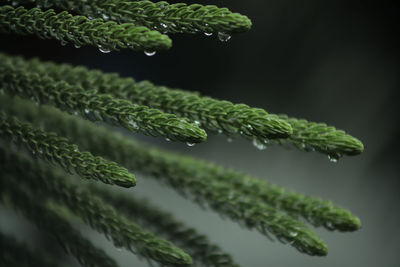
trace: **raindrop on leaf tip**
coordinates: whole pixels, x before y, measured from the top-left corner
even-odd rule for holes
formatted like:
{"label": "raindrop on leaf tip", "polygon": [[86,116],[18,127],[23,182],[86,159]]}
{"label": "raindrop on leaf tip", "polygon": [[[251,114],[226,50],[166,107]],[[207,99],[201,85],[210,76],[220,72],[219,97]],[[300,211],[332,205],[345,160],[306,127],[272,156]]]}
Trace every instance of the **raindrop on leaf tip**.
{"label": "raindrop on leaf tip", "polygon": [[144,52],[146,56],[154,56],[156,53],[156,51],[146,51]]}

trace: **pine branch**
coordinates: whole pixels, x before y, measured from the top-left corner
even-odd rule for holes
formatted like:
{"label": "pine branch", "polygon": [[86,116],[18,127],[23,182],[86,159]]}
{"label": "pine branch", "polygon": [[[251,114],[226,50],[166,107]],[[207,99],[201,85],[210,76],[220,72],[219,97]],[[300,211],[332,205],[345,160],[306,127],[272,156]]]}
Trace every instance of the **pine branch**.
{"label": "pine branch", "polygon": [[184,157],[176,157],[171,154],[139,145],[131,139],[125,138],[102,127],[95,128],[90,124],[72,117],[67,118],[62,115],[50,110],[32,117],[38,118],[45,114],[49,114],[43,117],[47,119],[42,123],[64,135],[68,136],[84,147],[88,147],[93,153],[106,156],[134,168],[139,168],[144,173],[149,174],[186,196],[191,198],[202,206],[205,202],[217,212],[243,224],[250,228],[255,228],[267,236],[269,231],[283,242],[288,242],[299,250],[312,255],[324,255],[328,252],[326,247],[319,238],[302,223],[277,210],[271,206],[244,194],[233,189],[231,184],[220,182],[212,177],[197,172],[196,165],[191,160]]}
{"label": "pine branch", "polygon": [[[315,226],[323,226],[329,230],[352,231],[359,229],[361,224],[358,218],[345,209],[335,206],[331,202],[289,191],[283,188],[234,170],[223,168],[208,162],[186,156],[180,156],[168,151],[163,151],[159,149],[149,149],[128,138],[110,132],[102,128],[95,129],[84,122],[63,115],[46,108],[36,108],[31,104],[16,100],[12,101],[7,97],[0,98],[0,102],[5,109],[16,116],[20,116],[36,124],[43,124],[50,129],[58,131],[61,135],[68,136],[74,140],[93,153],[107,157],[129,168],[153,175],[164,175],[165,168],[171,175],[181,177],[192,176],[212,182],[217,181],[231,185],[233,189],[253,198],[257,198],[273,206],[291,213],[293,215],[299,215],[306,219]],[[85,136],[92,136],[89,141]],[[39,118],[46,118],[45,122]],[[144,158],[140,159],[144,154]]]}
{"label": "pine branch", "polygon": [[276,116],[269,114],[263,110],[249,107],[243,104],[233,104],[227,101],[221,101],[206,97],[200,97],[196,94],[179,90],[172,90],[165,87],[158,87],[146,81],[137,83],[132,78],[121,78],[116,74],[109,74],[96,70],[89,70],[84,67],[73,67],[67,64],[59,65],[49,62],[41,62],[37,60],[25,60],[19,57],[11,57],[0,53],[0,59],[2,59],[4,65],[16,66],[20,69],[41,75],[39,76],[48,75],[57,81],[66,81],[75,86],[80,86],[84,88],[96,89],[100,93],[112,94],[117,97],[128,99],[134,103],[141,105],[146,105],[185,117],[189,118],[198,123],[204,128],[216,132],[223,132],[228,135],[241,135],[247,138],[252,139],[256,138],[263,142],[270,138],[281,138],[288,137],[292,132],[291,126],[287,123]]}
{"label": "pine branch", "polygon": [[[7,160],[2,162],[2,169],[7,173],[13,175],[13,179],[20,184],[26,184],[35,194],[44,195],[64,204],[84,221],[94,229],[104,234],[112,240],[115,246],[119,247],[123,246],[134,252],[136,252],[145,257],[150,258],[163,264],[171,264],[175,265],[186,264],[190,264],[191,260],[190,256],[167,241],[159,238],[149,232],[144,231],[139,225],[135,224],[117,213],[114,208],[95,196],[92,195],[90,190],[68,183],[69,177],[60,174],[48,167],[28,160],[14,154],[10,154]],[[5,158],[7,157],[6,153],[0,149],[1,156]]]}
{"label": "pine branch", "polygon": [[58,136],[53,132],[46,132],[41,129],[32,127],[30,123],[20,122],[17,118],[6,115],[4,112],[0,112],[0,136],[11,139],[15,144],[23,146],[38,157],[50,162],[56,163],[68,172],[72,169],[83,178],[88,179],[92,179],[101,181],[107,184],[113,184],[125,187],[130,187],[136,185],[135,177],[124,168],[117,165],[116,163],[105,160],[103,158],[94,156],[88,152],[81,152],[76,145],[69,143],[68,139]]}
{"label": "pine branch", "polygon": [[219,8],[213,5],[204,5],[196,4],[188,5],[184,3],[180,3],[170,4],[164,1],[154,3],[150,1],[102,0],[83,1],[79,0],[67,1],[53,1],[41,0],[37,1],[37,5],[56,8],[73,11],[83,15],[94,17],[100,17],[107,20],[114,20],[120,23],[125,23],[127,22],[145,26],[162,32],[175,33],[195,33],[199,32],[206,33],[221,33],[230,34],[248,31],[251,27],[251,21],[247,17],[237,13],[233,13],[226,8]]}
{"label": "pine branch", "polygon": [[49,255],[45,255],[42,253],[33,250],[25,244],[20,243],[14,238],[10,236],[4,234],[0,232],[0,265],[10,267],[29,267],[33,266],[50,267],[54,267],[58,266],[53,259],[50,259]]}
{"label": "pine branch", "polygon": [[71,85],[62,81],[55,81],[51,78],[40,74],[27,72],[24,68],[17,67],[4,61],[0,62],[0,85],[4,91],[12,95],[17,95],[26,98],[30,98],[36,102],[42,104],[50,104],[72,113],[79,113],[83,116],[92,120],[102,120],[117,125],[119,125],[131,131],[135,132],[139,131],[145,134],[155,136],[159,135],[173,140],[177,140],[192,143],[203,142],[206,138],[206,133],[195,124],[189,122],[185,119],[179,118],[172,114],[167,114],[162,112],[157,109],[152,109],[145,106],[133,104],[130,101],[119,99],[107,94],[98,94],[97,90],[90,90],[84,91],[79,85]]}
{"label": "pine branch", "polygon": [[249,139],[256,139],[256,144],[262,147],[268,144],[268,139],[280,137],[286,137],[290,134],[289,138],[273,141],[280,144],[289,143],[300,149],[307,151],[316,151],[327,154],[334,160],[344,155],[356,155],[363,152],[363,144],[357,139],[340,130],[322,123],[309,122],[305,120],[290,118],[285,115],[278,116],[266,113],[263,109],[251,108],[245,105],[235,105],[226,101],[221,101],[180,90],[172,90],[165,87],[156,86],[147,81],[137,82],[130,78],[120,78],[116,73],[110,74],[104,73],[98,70],[89,70],[82,66],[76,67],[66,64],[59,65],[49,62],[42,62],[36,59],[30,60],[25,60],[19,57],[10,57],[0,54],[0,58],[11,64],[16,64],[32,72],[49,75],[56,80],[62,80],[87,88],[95,88],[102,93],[109,93],[115,96],[128,99],[135,103],[149,106],[192,119],[198,122],[203,128],[213,131],[219,131],[229,135],[241,135]]}
{"label": "pine branch", "polygon": [[[335,161],[344,155],[357,155],[363,152],[364,148],[362,142],[355,138],[347,134],[343,130],[338,130],[331,126],[328,126],[324,123],[307,122],[308,120],[291,118],[285,115],[280,115],[280,118],[285,120],[293,127],[293,133],[288,140],[299,149],[307,151],[317,151],[328,155],[332,161]],[[279,141],[283,144],[286,140]]]}
{"label": "pine branch", "polygon": [[138,200],[132,197],[128,197],[121,194],[115,194],[94,185],[90,190],[98,195],[113,206],[117,211],[138,222],[157,234],[165,237],[186,250],[192,257],[194,261],[203,264],[200,266],[238,266],[229,254],[223,252],[221,248],[211,243],[206,236],[198,233],[196,229],[188,227],[183,223],[175,219],[173,215],[157,208],[144,199]]}
{"label": "pine branch", "polygon": [[105,52],[127,48],[137,51],[152,51],[169,49],[173,42],[165,35],[163,35],[156,31],[152,31],[144,27],[139,27],[129,23],[120,25],[112,21],[105,22],[101,19],[90,20],[83,16],[74,16],[65,11],[56,14],[52,9],[44,11],[37,8],[29,9],[22,7],[15,8],[7,5],[5,6],[0,6],[0,32],[15,33],[22,35],[27,35],[32,34],[44,39],[54,39],[58,40],[63,44],[70,42],[79,47],[85,45],[91,45],[97,47],[102,51]]}
{"label": "pine branch", "polygon": [[0,201],[20,210],[23,215],[38,226],[38,228],[54,237],[64,249],[66,253],[74,256],[83,266],[116,267],[117,265],[114,260],[107,256],[105,252],[95,247],[76,230],[65,220],[60,217],[54,212],[39,202],[37,196],[34,197],[25,192],[29,191],[29,190],[16,183],[12,179],[6,178],[3,173],[0,182],[1,183],[0,190]]}

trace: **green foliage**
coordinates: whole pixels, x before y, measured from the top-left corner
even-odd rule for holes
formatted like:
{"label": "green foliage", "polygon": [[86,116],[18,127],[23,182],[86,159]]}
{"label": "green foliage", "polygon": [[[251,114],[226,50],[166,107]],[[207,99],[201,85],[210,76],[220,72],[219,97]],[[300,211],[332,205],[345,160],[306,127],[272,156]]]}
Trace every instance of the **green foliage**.
{"label": "green foliage", "polygon": [[233,104],[227,101],[221,101],[207,97],[202,97],[197,94],[180,90],[157,86],[148,81],[137,82],[131,78],[121,78],[116,74],[104,73],[98,70],[89,70],[83,66],[76,67],[66,64],[58,65],[51,62],[42,62],[36,59],[25,60],[20,57],[11,57],[0,54],[4,65],[16,66],[24,72],[36,73],[42,76],[47,75],[58,81],[66,81],[70,84],[86,88],[96,89],[99,93],[112,95],[119,98],[128,99],[136,104],[148,106],[191,119],[196,122],[202,127],[213,132],[220,132],[230,136],[240,135],[248,139],[255,140],[261,145],[268,145],[269,139],[282,138],[273,142],[283,144],[288,142],[305,151],[316,151],[327,154],[336,159],[344,155],[357,155],[363,151],[363,145],[359,140],[331,126],[321,123],[310,122],[281,115],[270,114],[263,110],[249,107],[243,104]]}
{"label": "green foliage", "polygon": [[[108,20],[112,20],[121,23],[132,23],[145,26],[162,32],[175,33],[223,33],[230,34],[248,31],[251,26],[251,22],[247,17],[237,13],[233,13],[226,8],[219,8],[213,5],[206,5],[196,4],[188,5],[184,3],[180,3],[170,4],[164,1],[156,2],[155,3],[147,0],[141,1],[113,0],[96,0],[86,1],[76,0],[68,1],[64,0],[58,1],[40,0],[36,2],[38,6],[52,7],[76,12],[82,15],[93,17],[99,17]],[[29,2],[26,0],[22,2]]]}
{"label": "green foliage", "polygon": [[136,199],[132,197],[128,197],[121,194],[116,194],[99,187],[91,187],[92,192],[93,191],[115,207],[118,212],[120,212],[128,217],[140,222],[144,226],[159,235],[164,236],[189,252],[193,259],[195,264],[197,262],[205,266],[238,266],[229,254],[224,253],[220,247],[211,243],[206,236],[199,234],[196,229],[187,227],[184,223],[176,220],[172,214],[163,211],[152,205],[146,199]]}
{"label": "green foliage", "polygon": [[41,199],[28,193],[29,189],[13,181],[14,176],[6,178],[6,174],[2,174],[0,182],[0,190],[1,196],[0,200],[7,205],[20,211],[25,217],[33,222],[42,230],[56,239],[66,252],[74,256],[83,266],[116,267],[117,265],[114,260],[107,256],[105,252],[93,246],[91,242],[86,239],[65,220],[56,213],[41,203]]}
{"label": "green foliage", "polygon": [[29,267],[33,266],[50,267],[58,267],[54,260],[49,261],[49,258],[42,253],[37,251],[34,251],[25,244],[20,243],[14,238],[10,236],[4,234],[0,232],[0,258],[2,262],[5,266],[12,267]]}
{"label": "green foliage", "polygon": [[24,68],[16,67],[4,61],[0,63],[0,86],[8,93],[31,99],[42,104],[50,104],[67,111],[77,113],[94,121],[103,120],[118,125],[122,126],[129,130],[134,132],[139,131],[146,134],[154,136],[160,135],[170,139],[193,143],[204,141],[206,138],[206,133],[195,124],[191,123],[184,119],[179,118],[172,114],[166,114],[156,109],[152,109],[142,105],[137,105],[123,99],[115,98],[111,95],[98,93],[95,89],[86,91],[81,87],[77,85],[71,85],[63,81],[54,81],[52,78],[35,73],[26,72]]}
{"label": "green foliage", "polygon": [[43,39],[57,39],[63,44],[70,42],[79,47],[85,45],[90,45],[95,46],[104,51],[117,50],[123,48],[127,48],[138,51],[143,51],[147,50],[152,51],[169,49],[172,44],[171,40],[165,35],[163,35],[156,31],[152,31],[144,27],[138,27],[132,24],[125,24],[121,25],[111,21],[105,23],[102,19],[90,20],[83,16],[74,16],[65,11],[56,14],[53,10],[40,11],[42,10],[35,8],[27,10],[23,7],[14,8],[11,6],[0,6],[0,32],[13,32],[24,35],[33,34]]}
{"label": "green foliage", "polygon": [[[86,122],[71,116],[67,116],[50,109],[42,108],[38,111],[26,104],[19,104],[6,100],[2,101],[9,112],[34,120],[41,117],[47,118],[41,121],[47,129],[53,129],[75,141],[81,146],[97,155],[105,156],[123,165],[154,177],[202,205],[206,203],[214,210],[250,228],[255,228],[264,234],[272,233],[283,242],[289,242],[298,249],[312,255],[322,255],[326,253],[326,247],[302,222],[291,219],[293,218],[273,207],[278,205],[291,212],[297,212],[308,217],[316,222],[340,229],[350,230],[357,227],[354,223],[359,220],[345,210],[335,207],[330,203],[292,193],[287,193],[284,189],[258,181],[243,174],[227,170],[202,161],[143,146],[132,140],[112,132],[102,127],[95,127]],[[266,204],[257,198],[258,194],[268,200]],[[257,191],[253,189],[261,184],[263,187]],[[254,197],[248,192],[253,190],[255,191]],[[97,138],[85,138],[85,136],[94,136]]]}
{"label": "green foliage", "polygon": [[35,163],[14,154],[6,153],[0,149],[1,158],[7,159],[0,162],[4,173],[11,175],[18,184],[25,184],[36,195],[43,195],[51,198],[64,204],[77,215],[93,228],[111,238],[116,247],[125,247],[134,252],[164,264],[191,264],[191,257],[169,242],[153,235],[152,233],[144,231],[139,225],[131,222],[123,216],[119,215],[112,207],[97,197],[92,195],[90,191],[80,186],[74,185],[70,182],[71,178],[60,174],[53,170],[39,163]]}
{"label": "green foliage", "polygon": [[[254,228],[267,237],[271,235],[307,254],[321,256],[327,254],[327,247],[303,221],[332,230],[353,231],[361,228],[360,220],[348,211],[321,199],[296,193],[245,174],[194,158],[173,153],[144,145],[93,121],[99,121],[123,127],[130,131],[192,144],[206,141],[206,132],[223,133],[230,137],[240,136],[250,140],[260,149],[272,143],[293,145],[303,151],[316,151],[326,154],[333,160],[345,155],[359,155],[363,150],[363,144],[359,140],[332,126],[269,113],[262,109],[215,99],[192,92],[155,85],[148,81],[138,82],[131,78],[121,78],[118,74],[31,59],[0,53],[0,93],[7,93],[0,97],[0,199],[6,205],[19,210],[44,231],[55,237],[68,253],[74,255],[83,266],[118,266],[104,252],[96,248],[70,225],[70,214],[74,214],[94,229],[110,238],[116,247],[124,246],[139,255],[165,265],[191,265],[192,261],[209,266],[237,266],[231,257],[194,230],[175,220],[171,215],[151,206],[145,201],[113,194],[92,184],[85,185],[47,163],[55,163],[68,172],[74,170],[79,176],[125,187],[135,186],[136,179],[126,168],[148,175],[173,188],[184,196],[249,228]],[[92,45],[104,52],[122,49],[151,52],[171,48],[172,41],[164,33],[217,33],[225,40],[232,34],[250,30],[251,22],[247,17],[216,6],[178,3],[118,0],[68,1],[31,0],[13,1],[0,1],[0,33],[32,34],[44,39],[57,39],[63,44],[70,42],[76,46]],[[1,250],[1,263],[26,264],[18,255],[25,255],[34,262],[42,260],[24,247],[0,235],[7,242]],[[141,227],[140,223],[156,233],[175,242],[187,252]],[[26,150],[40,159],[27,157]],[[21,151],[10,143],[26,148]],[[32,102],[42,105],[37,108]]]}
{"label": "green foliage", "polygon": [[118,166],[115,162],[110,162],[100,157],[96,157],[88,152],[81,152],[76,145],[69,143],[68,139],[59,136],[52,132],[46,132],[39,128],[34,128],[29,123],[21,122],[16,118],[8,116],[4,112],[0,112],[0,136],[8,138],[18,145],[22,145],[32,153],[43,159],[59,165],[65,170],[69,172],[71,167],[81,178],[99,180],[108,184],[114,184],[126,187],[134,186],[136,182],[134,176],[128,172],[125,168]]}

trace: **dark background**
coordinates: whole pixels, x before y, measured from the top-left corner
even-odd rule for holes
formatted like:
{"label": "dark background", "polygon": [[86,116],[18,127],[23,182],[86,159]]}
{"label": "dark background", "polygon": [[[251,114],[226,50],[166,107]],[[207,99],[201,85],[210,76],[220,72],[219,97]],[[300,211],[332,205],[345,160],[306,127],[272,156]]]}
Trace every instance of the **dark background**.
{"label": "dark background", "polygon": [[[231,254],[237,262],[245,266],[399,266],[397,253],[399,249],[399,176],[398,155],[399,143],[398,96],[400,59],[398,17],[399,7],[384,1],[369,3],[362,1],[247,1],[201,1],[227,7],[252,19],[253,26],[249,33],[234,35],[228,43],[219,42],[216,36],[192,35],[172,35],[173,47],[170,51],[159,53],[152,57],[130,51],[112,52],[106,55],[91,47],[76,49],[71,45],[61,46],[58,42],[11,35],[0,35],[0,51],[12,54],[21,54],[29,57],[38,56],[42,59],[84,65],[133,77],[138,80],[148,79],[155,83],[188,90],[199,91],[205,95],[262,108],[274,113],[283,113],[316,121],[322,121],[342,129],[363,141],[366,150],[360,156],[343,158],[337,163],[331,163],[324,155],[274,147],[259,152],[248,141],[237,139],[228,144],[225,137],[209,135],[207,142],[190,148],[182,144],[139,136],[145,142],[149,142],[241,170],[261,178],[300,192],[322,197],[349,209],[361,218],[363,228],[355,233],[334,233],[319,229],[315,229],[330,247],[329,256],[320,258],[301,254],[291,247],[270,241],[256,232],[244,229],[210,211],[205,211],[146,177],[140,177],[136,188],[131,190],[137,195],[147,196],[160,206],[172,212],[180,219],[195,227]],[[14,213],[2,210],[0,228],[19,233],[22,239],[29,239],[34,243],[38,234],[30,225],[22,222]],[[120,259],[123,266],[147,266],[147,263],[124,251],[118,251],[96,233],[89,234],[113,256]],[[46,247],[47,241],[40,240]]]}

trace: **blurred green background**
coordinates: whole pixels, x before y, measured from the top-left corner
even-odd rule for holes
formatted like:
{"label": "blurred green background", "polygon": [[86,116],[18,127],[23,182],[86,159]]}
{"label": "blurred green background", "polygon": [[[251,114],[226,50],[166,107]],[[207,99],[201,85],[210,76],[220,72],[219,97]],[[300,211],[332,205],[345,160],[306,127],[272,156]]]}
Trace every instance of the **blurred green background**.
{"label": "blurred green background", "polygon": [[[55,41],[45,41],[30,37],[0,35],[0,51],[12,54],[20,54],[29,57],[38,56],[42,59],[84,65],[133,77],[138,80],[148,79],[158,84],[195,91],[217,98],[264,108],[268,111],[327,123],[347,132],[363,141],[366,150],[360,156],[343,158],[337,163],[331,163],[326,156],[273,146],[264,151],[259,151],[248,141],[236,139],[229,144],[224,136],[209,135],[207,142],[193,147],[138,135],[138,139],[239,170],[297,191],[331,200],[336,204],[349,209],[362,219],[362,230],[352,233],[335,233],[320,229],[315,230],[329,246],[329,256],[320,258],[304,255],[287,245],[270,241],[256,232],[247,230],[211,211],[204,210],[154,181],[139,175],[137,187],[125,192],[150,198],[161,207],[174,213],[176,217],[209,236],[211,241],[219,245],[243,266],[399,266],[398,256],[400,232],[399,227],[399,173],[398,156],[400,127],[398,118],[400,53],[399,49],[398,5],[384,1],[371,3],[360,1],[255,1],[247,2],[230,0],[226,1],[200,1],[206,4],[216,4],[246,15],[254,22],[250,32],[233,36],[229,42],[220,42],[216,36],[192,35],[172,35],[174,45],[171,50],[148,57],[140,53],[125,51],[103,54],[91,47],[76,49],[70,44],[64,47]],[[57,256],[59,252],[49,240],[44,239],[31,225],[12,212],[0,209],[0,229],[18,234],[20,238],[44,247]],[[139,261],[133,254],[115,249],[106,239],[85,228],[88,235],[124,266],[148,266],[147,261]]]}

